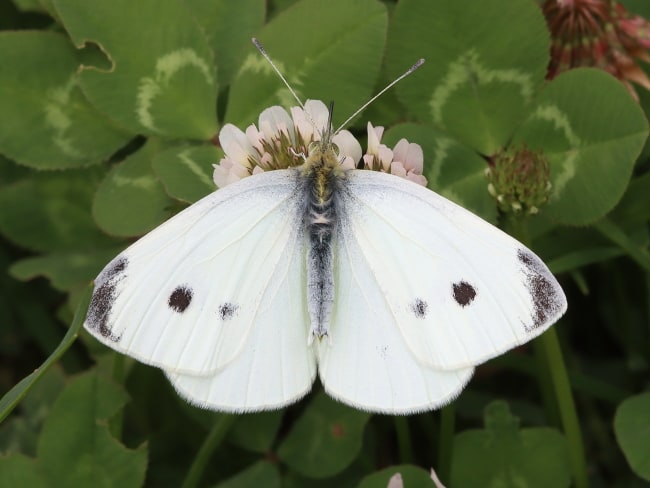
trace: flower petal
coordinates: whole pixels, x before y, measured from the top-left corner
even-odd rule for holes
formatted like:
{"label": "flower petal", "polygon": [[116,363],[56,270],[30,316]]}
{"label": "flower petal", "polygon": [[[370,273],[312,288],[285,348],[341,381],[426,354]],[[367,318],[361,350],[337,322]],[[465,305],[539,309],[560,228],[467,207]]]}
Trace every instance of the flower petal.
{"label": "flower petal", "polygon": [[393,160],[393,151],[384,144],[380,144],[378,150],[377,156],[381,167],[384,171],[389,171],[391,164]]}
{"label": "flower petal", "polygon": [[288,134],[292,141],[295,142],[293,130],[293,121],[285,109],[279,106],[274,106],[266,109],[259,115],[259,128],[264,134],[266,139],[270,140],[274,138],[278,138],[281,132]]}
{"label": "flower petal", "polygon": [[314,140],[314,133],[316,129],[313,124],[311,120],[307,118],[304,110],[300,107],[293,107],[290,109],[295,129],[302,140],[307,144]]}
{"label": "flower petal", "polygon": [[264,134],[260,131],[257,128],[254,124],[249,125],[245,132],[245,133],[249,141],[257,151],[260,154],[264,152],[264,148],[263,147],[262,142],[265,138]]}
{"label": "flower petal", "polygon": [[367,153],[369,154],[378,155],[381,137],[382,137],[384,129],[382,126],[374,127],[369,121],[367,125],[368,140]]}
{"label": "flower petal", "polygon": [[365,164],[366,169],[370,170],[374,170],[374,156],[369,154],[365,154],[364,156],[363,154],[363,160]]}
{"label": "flower petal", "polygon": [[390,168],[390,174],[401,177],[403,177],[403,178],[407,176],[407,172],[403,165],[403,163],[398,161],[395,161],[391,163]]}
{"label": "flower petal", "polygon": [[255,150],[245,134],[238,128],[232,124],[226,124],[221,128],[219,135],[219,140],[226,157],[248,168],[250,165],[249,159],[255,157]]}
{"label": "flower petal", "polygon": [[321,100],[307,100],[305,104],[305,111],[307,114],[307,120],[313,122],[315,125],[316,133],[319,137],[314,140],[320,140],[323,132],[331,128],[326,128],[329,117],[329,111],[326,105]]}
{"label": "flower petal", "polygon": [[223,158],[218,165],[214,165],[213,180],[220,189],[249,175],[248,168],[228,158]]}
{"label": "flower petal", "polygon": [[427,186],[427,181],[426,177],[420,174],[412,173],[408,173],[406,177],[406,179],[425,187]]}
{"label": "flower petal", "polygon": [[271,167],[273,163],[273,156],[267,152],[265,152],[261,157],[259,160],[259,163],[255,168],[259,167],[263,169],[270,168],[272,168]]}
{"label": "flower petal", "polygon": [[393,156],[394,160],[402,162],[404,167],[408,171],[413,171],[421,174],[423,170],[423,151],[420,145],[414,143],[410,143],[405,139],[401,139],[396,145],[393,152]]}
{"label": "flower petal", "polygon": [[340,155],[343,156],[350,157],[353,161],[355,165],[362,157],[362,149],[360,144],[356,138],[347,130],[342,130],[332,138],[332,142],[338,146]]}

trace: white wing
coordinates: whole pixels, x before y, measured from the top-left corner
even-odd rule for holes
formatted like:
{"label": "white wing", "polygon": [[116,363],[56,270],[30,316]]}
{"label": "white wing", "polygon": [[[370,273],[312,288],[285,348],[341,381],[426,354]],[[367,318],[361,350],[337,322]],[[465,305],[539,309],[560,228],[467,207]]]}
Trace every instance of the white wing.
{"label": "white wing", "polygon": [[[264,305],[274,291],[286,294],[287,287],[295,288],[295,276],[290,276],[286,256],[290,255],[304,265],[304,255],[295,255],[303,240],[300,223],[302,194],[296,191],[296,173],[287,170],[269,172],[250,177],[207,196],[160,226],[128,248],[107,265],[95,281],[95,289],[84,327],[108,346],[172,373],[209,376],[226,367],[241,353],[254,323],[262,329],[259,334],[280,334],[278,341],[293,341],[297,331],[305,327],[304,289],[294,298],[295,308],[285,307],[282,317],[268,315],[277,311],[265,309]],[[298,351],[276,351],[278,362],[295,360],[296,364],[282,367],[307,367],[305,356]]]}
{"label": "white wing", "polygon": [[[423,366],[412,353],[401,334],[393,314],[386,300],[386,284],[378,282],[354,234],[355,230],[342,224],[337,230],[335,266],[335,298],[329,333],[317,344],[319,375],[326,391],[332,396],[343,402],[364,410],[396,414],[407,414],[430,409],[449,403],[458,395],[470,378],[473,371],[472,367],[451,371],[439,371]],[[392,285],[399,286],[410,278],[405,275]],[[390,253],[384,253],[386,259]]]}
{"label": "white wing", "polygon": [[[470,367],[497,355],[542,333],[565,312],[567,304],[561,287],[542,261],[522,244],[470,212],[423,187],[396,176],[366,170],[350,172],[340,194],[345,240],[355,239],[361,255],[348,257],[359,269],[361,260],[369,270],[359,286],[371,283],[381,291],[381,297],[372,297],[373,306],[383,299],[386,307],[382,312],[400,330],[402,339],[421,365],[446,370]],[[373,327],[383,327],[378,314],[374,314],[377,325],[362,316],[357,320],[371,337],[383,332],[372,332]],[[335,324],[332,329],[346,325],[357,327],[357,324]],[[337,296],[337,311],[341,306],[341,296]],[[338,347],[340,341],[333,332],[333,340]]]}
{"label": "white wing", "polygon": [[232,362],[212,376],[196,376],[167,372],[167,376],[180,394],[192,403],[205,408],[234,412],[258,411],[279,408],[298,400],[310,390],[316,374],[316,359],[312,348],[307,347],[309,328],[309,317],[305,307],[306,296],[305,253],[302,241],[296,241],[294,248],[287,248],[276,268],[277,279],[265,291],[259,306],[256,320],[252,326],[248,339],[241,352]]}

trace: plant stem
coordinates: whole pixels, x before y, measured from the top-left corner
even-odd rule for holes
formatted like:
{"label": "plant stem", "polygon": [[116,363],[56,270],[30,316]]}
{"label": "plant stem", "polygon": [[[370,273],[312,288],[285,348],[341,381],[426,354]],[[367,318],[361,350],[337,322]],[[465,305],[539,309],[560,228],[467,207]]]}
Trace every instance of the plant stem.
{"label": "plant stem", "polygon": [[411,444],[411,440],[407,418],[402,416],[395,416],[394,421],[397,438],[398,448],[399,450],[400,464],[411,464],[413,461],[413,456]]}
{"label": "plant stem", "polygon": [[449,483],[451,474],[451,466],[453,458],[453,439],[455,428],[455,424],[456,410],[453,402],[441,409],[440,414],[441,419],[440,424],[440,429],[438,449],[438,455],[436,471],[441,481]]}
{"label": "plant stem", "polygon": [[535,339],[532,343],[532,348],[534,352],[534,356],[537,367],[537,372],[536,376],[541,393],[547,420],[552,425],[558,428],[562,428],[562,422],[561,415],[558,408],[558,403],[555,398],[556,394],[552,380],[549,374],[551,366],[545,353],[542,341]]}
{"label": "plant stem", "polygon": [[581,430],[566,369],[557,334],[554,328],[551,328],[535,340],[540,344],[535,353],[543,356],[547,366],[555,392],[555,397],[559,411],[563,429],[569,445],[569,454],[573,472],[575,487],[580,488],[585,488],[589,485]]}
{"label": "plant stem", "polygon": [[[125,356],[119,353],[114,353],[112,375],[112,379],[117,383],[124,387],[125,379]],[[109,424],[109,428],[112,436],[121,442],[123,430],[124,408],[121,408],[116,415],[111,418]]]}
{"label": "plant stem", "polygon": [[[575,488],[588,488],[588,480],[584,449],[581,430],[566,367],[555,328],[552,327],[535,340],[534,349],[538,362],[544,369],[550,379],[554,400],[554,406],[549,413],[553,417],[553,412],[559,412],[560,421],[569,446],[569,455],[573,473]],[[525,245],[530,247],[527,229],[527,221],[523,218],[512,217],[508,223],[511,234]],[[545,389],[542,385],[543,394]]]}
{"label": "plant stem", "polygon": [[236,417],[229,414],[221,414],[211,429],[196,455],[193,462],[183,483],[182,488],[194,488],[198,485],[205,470],[206,465],[215,449],[219,446],[230,426]]}

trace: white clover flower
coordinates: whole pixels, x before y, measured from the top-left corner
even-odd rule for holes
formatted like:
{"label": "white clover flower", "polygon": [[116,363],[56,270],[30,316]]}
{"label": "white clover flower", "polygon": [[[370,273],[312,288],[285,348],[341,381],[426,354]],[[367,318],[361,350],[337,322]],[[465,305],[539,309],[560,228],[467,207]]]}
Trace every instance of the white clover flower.
{"label": "white clover flower", "polygon": [[386,145],[380,143],[384,130],[383,126],[373,127],[369,121],[367,125],[368,139],[368,145],[367,152],[363,157],[366,169],[381,171],[385,172],[390,170],[390,166],[393,156],[393,151],[389,149]]}
{"label": "white clover flower", "polygon": [[385,172],[408,179],[425,187],[427,183],[426,177],[422,176],[423,166],[423,152],[421,146],[415,143],[410,143],[404,138],[399,141],[393,150],[381,143],[381,138],[385,129],[381,126],[373,127],[369,121],[367,126],[368,136],[368,151],[363,157],[365,168]]}
{"label": "white clover flower", "polygon": [[[304,111],[300,106],[290,108],[291,115],[283,108],[276,106],[265,109],[259,116],[258,126],[251,125],[243,132],[232,124],[226,124],[220,131],[219,140],[226,156],[214,168],[213,178],[216,185],[222,187],[246,177],[259,172],[298,166],[304,163],[304,158],[311,143],[321,139],[321,134],[318,129],[326,126],[329,116],[328,107],[320,100],[307,100]],[[361,145],[349,131],[341,130],[331,139],[339,149],[340,160],[342,169],[355,169],[359,161],[363,160],[365,168],[388,172],[426,186],[426,178],[422,175],[423,159],[421,147],[416,144],[410,144],[403,138],[393,150],[380,143],[383,127],[374,128],[368,123],[368,153],[362,156]]]}
{"label": "white clover flower", "polygon": [[393,149],[393,160],[391,164],[390,173],[410,180],[423,186],[427,186],[427,179],[422,175],[423,169],[423,152],[421,146],[415,143],[409,143],[405,138],[401,138]]}

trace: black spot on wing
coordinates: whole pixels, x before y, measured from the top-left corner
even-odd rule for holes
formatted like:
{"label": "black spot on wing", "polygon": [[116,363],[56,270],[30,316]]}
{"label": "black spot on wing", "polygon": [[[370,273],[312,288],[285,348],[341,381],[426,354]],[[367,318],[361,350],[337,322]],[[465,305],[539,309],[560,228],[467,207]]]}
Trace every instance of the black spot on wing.
{"label": "black spot on wing", "polygon": [[428,312],[428,303],[420,298],[416,298],[414,302],[410,306],[411,311],[412,311],[416,318],[420,319],[424,319]]}
{"label": "black spot on wing", "polygon": [[219,307],[219,316],[222,321],[226,321],[231,319],[235,314],[239,307],[238,305],[228,302],[226,302]]}
{"label": "black spot on wing", "polygon": [[193,296],[193,291],[189,286],[184,284],[176,287],[169,297],[168,302],[168,306],[174,311],[178,313],[182,313],[190,306]]}
{"label": "black spot on wing", "polygon": [[517,256],[519,260],[524,266],[523,270],[525,277],[525,284],[532,298],[534,309],[532,315],[532,326],[525,326],[528,331],[544,325],[552,318],[557,315],[563,306],[564,300],[559,287],[546,267],[539,258],[526,249],[519,249]]}
{"label": "black spot on wing", "polygon": [[454,283],[452,285],[452,294],[454,299],[461,307],[465,307],[469,305],[475,298],[477,294],[476,289],[472,285],[462,279],[460,282]]}
{"label": "black spot on wing", "polygon": [[89,328],[97,332],[103,337],[113,342],[119,342],[120,337],[113,334],[111,325],[109,322],[111,311],[117,297],[117,284],[122,280],[126,278],[126,270],[128,266],[128,259],[123,256],[118,256],[102,271],[95,281],[95,287],[86,318],[86,322]]}

